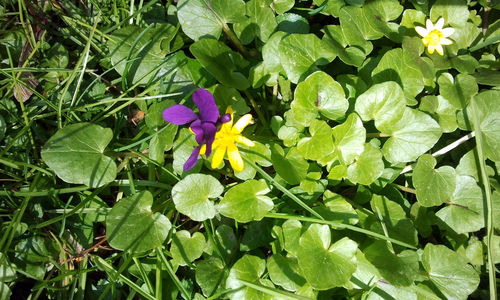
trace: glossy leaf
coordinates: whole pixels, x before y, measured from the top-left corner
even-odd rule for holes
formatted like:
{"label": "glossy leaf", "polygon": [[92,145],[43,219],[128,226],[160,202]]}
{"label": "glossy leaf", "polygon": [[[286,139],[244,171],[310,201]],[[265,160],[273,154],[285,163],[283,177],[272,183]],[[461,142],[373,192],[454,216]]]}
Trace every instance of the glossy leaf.
{"label": "glossy leaf", "polygon": [[450,199],[455,189],[456,176],[455,171],[451,166],[443,166],[437,169],[433,169],[436,165],[436,159],[430,155],[424,153],[418,160],[413,173],[413,183],[417,192],[417,199],[421,205],[425,207],[438,206]]}
{"label": "glossy leaf", "polygon": [[200,232],[196,232],[191,236],[190,231],[182,230],[175,233],[172,238],[172,244],[170,250],[172,256],[174,261],[183,266],[189,264],[201,256],[206,246],[205,237]]}
{"label": "glossy leaf", "polygon": [[213,218],[216,214],[215,205],[210,199],[216,198],[221,195],[223,191],[223,187],[217,179],[209,175],[201,174],[192,174],[187,176],[175,185],[172,190],[172,197],[176,208],[179,212],[184,214],[196,221],[202,221]]}
{"label": "glossy leaf", "polygon": [[105,149],[113,137],[112,130],[101,126],[89,123],[77,123],[65,127],[59,130],[47,141],[42,150],[41,154],[44,161],[63,181],[75,184],[84,184],[90,187],[98,187],[106,184],[114,180],[116,176],[117,168],[113,159],[105,155]]}
{"label": "glossy leaf", "polygon": [[368,185],[374,182],[377,178],[381,176],[384,169],[384,163],[382,159],[382,154],[379,148],[374,146],[369,143],[365,143],[363,151],[359,156],[359,157],[355,159],[354,163],[350,164],[347,169],[347,177],[350,181],[354,183],[358,183]]}
{"label": "glossy leaf", "polygon": [[154,213],[151,209],[153,198],[152,194],[148,191],[143,191],[122,199],[116,203],[108,214],[106,220],[106,233],[108,241],[113,248],[121,250],[125,250],[134,253],[143,252],[161,246],[167,237],[171,224],[167,217],[158,212]]}

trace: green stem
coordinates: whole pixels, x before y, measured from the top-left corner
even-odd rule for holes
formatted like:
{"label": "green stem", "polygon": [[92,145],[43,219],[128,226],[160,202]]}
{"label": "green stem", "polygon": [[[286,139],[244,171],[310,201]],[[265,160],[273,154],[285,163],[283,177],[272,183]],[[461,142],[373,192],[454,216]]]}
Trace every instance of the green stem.
{"label": "green stem", "polygon": [[323,217],[311,208],[301,200],[295,195],[293,194],[287,189],[277,182],[268,174],[262,169],[258,166],[252,161],[248,159],[244,154],[242,157],[244,161],[256,170],[262,176],[269,182],[282,192],[289,197],[299,205],[316,217],[322,220],[323,220]]}
{"label": "green stem", "polygon": [[223,28],[223,30],[229,40],[243,56],[243,57],[247,58],[249,57],[249,53],[242,44],[234,33],[229,27],[226,23],[224,23]]}
{"label": "green stem", "polygon": [[169,274],[174,283],[177,287],[183,296],[187,300],[191,299],[190,295],[174,272],[170,264],[164,255],[161,249],[162,248],[156,248],[156,252],[158,256],[159,255],[165,266],[168,274]]}
{"label": "green stem", "polygon": [[382,133],[367,133],[366,136],[366,138],[375,138],[379,137],[384,138],[391,137],[391,135]]}
{"label": "green stem", "polygon": [[471,101],[470,105],[474,131],[476,134],[476,139],[477,151],[479,162],[481,181],[485,192],[487,209],[486,218],[486,228],[487,234],[486,239],[488,263],[489,286],[490,298],[492,300],[496,300],[497,298],[496,271],[493,256],[493,240],[494,230],[493,226],[494,222],[493,207],[491,195],[491,190],[488,177],[486,170],[485,157],[483,147],[482,134],[479,126],[480,122],[475,102]]}
{"label": "green stem", "polygon": [[267,121],[261,110],[258,106],[249,91],[245,90],[244,92],[250,102],[252,107],[253,107],[257,114],[259,119],[266,130],[270,129],[269,128]]}
{"label": "green stem", "polygon": [[297,295],[287,292],[279,290],[265,286],[259,285],[240,279],[238,280],[246,286],[272,296],[277,297],[277,299],[283,299],[304,300],[311,300],[313,299]]}

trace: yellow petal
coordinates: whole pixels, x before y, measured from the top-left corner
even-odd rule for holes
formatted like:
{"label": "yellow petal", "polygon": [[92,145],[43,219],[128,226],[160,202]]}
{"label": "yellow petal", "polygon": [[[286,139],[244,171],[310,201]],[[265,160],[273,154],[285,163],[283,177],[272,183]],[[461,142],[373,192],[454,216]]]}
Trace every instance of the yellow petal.
{"label": "yellow petal", "polygon": [[230,162],[231,166],[235,171],[240,172],[244,169],[244,164],[240,154],[235,144],[230,144],[227,149],[229,162]]}
{"label": "yellow petal", "polygon": [[231,128],[233,124],[234,112],[231,106],[228,106],[226,109],[226,114],[230,114],[231,116],[231,120],[228,122],[223,124],[222,126],[227,127],[230,129]]}
{"label": "yellow petal", "polygon": [[423,37],[426,37],[429,33],[429,31],[423,27],[420,26],[416,26],[415,29],[418,34]]}
{"label": "yellow petal", "polygon": [[252,115],[250,114],[246,114],[240,118],[235,124],[232,131],[235,133],[241,133],[247,125],[248,126],[252,121]]}
{"label": "yellow petal", "polygon": [[206,151],[206,146],[207,145],[203,144],[200,149],[199,155],[204,155]]}
{"label": "yellow petal", "polygon": [[226,146],[222,144],[215,150],[212,158],[211,167],[214,169],[218,168],[221,164],[223,160],[226,150]]}
{"label": "yellow petal", "polygon": [[237,142],[245,145],[251,147],[255,146],[255,143],[249,139],[243,136],[239,135],[236,138],[236,140]]}
{"label": "yellow petal", "polygon": [[444,55],[443,47],[441,45],[437,45],[436,44],[435,49],[438,53],[439,54],[442,56]]}

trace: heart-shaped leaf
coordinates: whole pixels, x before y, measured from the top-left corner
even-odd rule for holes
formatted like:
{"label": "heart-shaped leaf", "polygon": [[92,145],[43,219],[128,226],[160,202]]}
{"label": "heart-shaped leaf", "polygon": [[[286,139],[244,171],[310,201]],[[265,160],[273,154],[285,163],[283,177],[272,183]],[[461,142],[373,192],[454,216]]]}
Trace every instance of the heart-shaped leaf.
{"label": "heart-shaped leaf", "polygon": [[272,282],[283,287],[285,289],[291,291],[295,291],[306,284],[306,280],[300,275],[300,271],[298,265],[297,259],[293,257],[284,257],[279,254],[274,254],[268,259],[267,264],[267,269],[268,269],[270,278]]}
{"label": "heart-shaped leaf", "polygon": [[106,233],[108,241],[112,247],[121,250],[126,250],[134,253],[147,251],[155,248],[161,246],[167,237],[171,224],[167,217],[157,212],[152,212],[151,207],[153,200],[152,194],[148,191],[142,191],[129,197],[124,198],[115,204],[107,216],[106,221]]}
{"label": "heart-shaped leaf", "polygon": [[449,204],[436,213],[436,216],[442,220],[456,232],[461,233],[473,232],[477,231],[485,226],[484,219],[483,193],[480,187],[478,186],[473,178],[468,176],[456,176],[456,186]]}
{"label": "heart-shaped leaf", "polygon": [[176,209],[181,213],[186,215],[195,221],[202,221],[213,218],[216,214],[215,205],[208,198],[216,198],[222,194],[224,188],[217,179],[210,175],[198,174],[192,174],[187,176],[175,185],[172,190],[172,196]]}
{"label": "heart-shaped leaf", "polygon": [[310,125],[309,130],[311,137],[307,137],[303,138],[298,142],[297,147],[299,151],[306,159],[315,160],[320,160],[333,152],[334,148],[332,136],[332,130],[330,126],[324,121],[317,120],[313,120]]}
{"label": "heart-shaped leaf", "polygon": [[98,125],[87,123],[76,123],[60,129],[47,141],[42,150],[41,154],[44,161],[63,181],[75,184],[84,184],[90,187],[98,187],[106,184],[114,180],[116,176],[117,167],[113,159],[104,154],[105,149],[113,137],[112,129],[104,128]]}
{"label": "heart-shaped leaf", "polygon": [[344,123],[333,128],[332,132],[334,140],[335,149],[338,157],[342,164],[351,164],[363,151],[366,138],[366,131],[360,119],[356,113],[351,113]]}
{"label": "heart-shaped leaf", "polygon": [[298,84],[295,91],[294,100],[291,105],[294,116],[297,121],[304,126],[308,126],[318,115],[318,111],[324,116],[330,119],[335,120],[339,119],[343,117],[349,105],[341,85],[326,73],[319,71],[309,76],[302,82]]}
{"label": "heart-shaped leaf", "polygon": [[239,222],[247,222],[255,220],[261,220],[267,212],[271,210],[274,206],[273,202],[269,197],[265,196],[270,190],[264,181],[250,180],[240,184],[239,184],[227,191],[219,205],[218,208],[221,214],[227,217],[232,218]]}
{"label": "heart-shaped leaf", "polygon": [[273,287],[273,284],[268,280],[262,279],[260,278],[264,273],[266,267],[265,264],[265,260],[258,257],[246,254],[235,263],[231,269],[226,284],[226,288],[234,290],[234,293],[229,294],[230,299],[271,299],[272,297],[265,293],[249,287],[240,281],[241,280],[255,284]]}
{"label": "heart-shaped leaf", "polygon": [[222,261],[218,258],[213,257],[209,257],[208,259],[200,261],[196,263],[196,271],[195,269],[196,282],[201,288],[204,295],[208,297],[214,293],[217,289],[223,280],[225,275],[225,270]]}
{"label": "heart-shaped leaf", "polygon": [[382,154],[379,148],[374,146],[370,143],[366,143],[362,152],[355,162],[348,166],[347,171],[347,177],[350,181],[354,183],[358,183],[368,185],[372,183],[381,176],[384,170],[384,163],[382,159]]}
{"label": "heart-shaped leaf", "polygon": [[373,85],[356,99],[355,109],[363,121],[375,120],[375,126],[382,131],[390,126],[402,117],[406,103],[402,89],[396,82],[389,81],[382,83]]}
{"label": "heart-shaped leaf", "polygon": [[190,232],[185,230],[177,231],[172,238],[172,244],[170,250],[172,256],[174,261],[181,265],[187,265],[189,264],[201,256],[206,246],[205,238],[202,233],[196,232],[191,236]]}
{"label": "heart-shaped leaf", "polygon": [[331,233],[328,225],[312,224],[301,236],[299,240],[299,246],[297,256],[298,262],[303,275],[312,287],[319,290],[326,290],[334,287],[341,286],[347,283],[356,269],[356,260],[355,253],[358,245],[353,241],[346,237],[330,245],[331,241]]}
{"label": "heart-shaped leaf", "polygon": [[477,273],[471,266],[466,263],[464,259],[455,252],[442,245],[434,245],[430,243],[426,245],[422,258],[422,263],[431,281],[440,291],[444,295],[449,299],[465,299],[478,287],[479,281],[479,277]]}
{"label": "heart-shaped leaf", "polygon": [[177,4],[178,13],[177,14],[179,21],[185,34],[192,39],[197,40],[208,37],[218,39],[224,26],[228,23],[238,22],[244,18],[245,4],[243,0],[180,0]]}
{"label": "heart-shaped leaf", "polygon": [[388,161],[393,163],[402,162],[408,162],[414,160],[427,151],[432,148],[439,139],[442,133],[440,126],[432,117],[420,111],[410,108],[406,108],[401,119],[400,119],[382,132],[392,136],[385,143],[382,149],[383,154]]}
{"label": "heart-shaped leaf", "polygon": [[434,170],[436,163],[436,159],[430,155],[424,153],[418,160],[413,173],[413,183],[417,192],[417,199],[421,205],[425,207],[438,206],[450,199],[455,189],[455,181],[456,177],[455,170],[449,166],[444,166]]}

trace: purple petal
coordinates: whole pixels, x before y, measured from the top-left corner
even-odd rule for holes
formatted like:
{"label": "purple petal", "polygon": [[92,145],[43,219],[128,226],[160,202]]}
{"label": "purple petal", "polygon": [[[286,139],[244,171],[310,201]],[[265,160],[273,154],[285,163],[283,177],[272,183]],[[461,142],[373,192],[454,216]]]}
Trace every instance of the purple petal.
{"label": "purple petal", "polygon": [[189,108],[183,105],[181,105],[177,104],[170,107],[169,107],[163,111],[163,116],[165,120],[166,121],[176,125],[183,125],[198,119],[197,115]]}
{"label": "purple petal", "polygon": [[230,121],[231,121],[231,114],[228,113],[223,115],[220,118],[220,122],[222,123],[226,123]]}
{"label": "purple petal", "polygon": [[215,100],[212,94],[207,90],[200,88],[193,93],[192,97],[193,101],[199,109],[200,118],[202,121],[216,123],[219,116],[219,112],[218,108],[215,103]]}
{"label": "purple petal", "polygon": [[200,146],[195,146],[190,156],[183,166],[183,169],[185,172],[191,169],[196,165],[200,149]]}
{"label": "purple petal", "polygon": [[207,158],[210,154],[212,150],[212,143],[214,142],[215,136],[217,130],[216,126],[212,123],[208,122],[204,122],[203,124],[202,122],[202,127],[204,134],[204,141],[206,145],[206,150],[205,154]]}
{"label": "purple petal", "polygon": [[199,120],[195,120],[192,124],[191,122],[190,128],[194,133],[195,134],[195,138],[198,144],[202,144],[204,139],[204,132],[202,126],[202,122]]}

